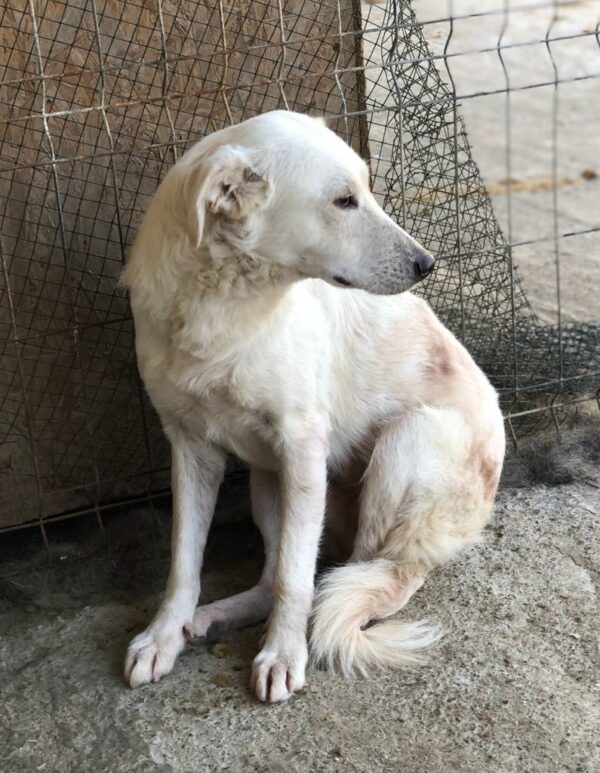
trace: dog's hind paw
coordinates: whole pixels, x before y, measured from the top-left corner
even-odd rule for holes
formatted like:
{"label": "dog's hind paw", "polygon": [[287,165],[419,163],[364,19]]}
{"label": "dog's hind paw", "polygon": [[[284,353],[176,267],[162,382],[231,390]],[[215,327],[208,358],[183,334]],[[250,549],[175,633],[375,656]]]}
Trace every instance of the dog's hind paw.
{"label": "dog's hind paw", "polygon": [[191,626],[178,626],[170,631],[153,630],[151,625],[148,629],[134,638],[129,645],[126,657],[124,673],[126,681],[133,688],[152,682],[156,682],[172,670],[175,660],[184,647],[191,634]]}
{"label": "dog's hind paw", "polygon": [[192,621],[191,632],[194,639],[199,638],[212,638],[227,622],[227,615],[214,603],[197,607]]}

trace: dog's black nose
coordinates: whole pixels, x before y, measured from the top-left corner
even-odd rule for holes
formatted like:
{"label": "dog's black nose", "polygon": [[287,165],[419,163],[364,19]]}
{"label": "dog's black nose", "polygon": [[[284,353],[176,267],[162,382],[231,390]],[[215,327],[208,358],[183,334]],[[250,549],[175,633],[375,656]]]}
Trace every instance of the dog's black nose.
{"label": "dog's black nose", "polygon": [[432,255],[423,249],[418,255],[414,261],[414,271],[417,281],[425,278],[431,273],[434,267],[435,261]]}

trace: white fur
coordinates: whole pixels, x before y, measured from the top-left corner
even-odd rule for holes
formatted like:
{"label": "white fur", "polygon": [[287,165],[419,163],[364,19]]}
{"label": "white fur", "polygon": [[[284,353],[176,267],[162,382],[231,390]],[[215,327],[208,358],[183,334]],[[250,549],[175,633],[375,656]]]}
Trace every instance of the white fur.
{"label": "white fur", "polygon": [[[494,390],[466,352],[423,302],[405,291],[416,281],[415,266],[431,257],[381,210],[369,190],[367,169],[359,157],[321,122],[295,113],[272,112],[213,134],[191,149],[167,175],[148,209],[123,279],[131,291],[139,369],[173,447],[173,560],[164,601],[150,627],[130,644],[125,673],[132,687],[167,674],[189,635],[204,635],[212,625],[243,625],[270,616],[262,647],[253,667],[252,685],[260,700],[283,700],[303,684],[308,652],[305,629],[313,605],[315,564],[327,508],[328,532],[347,535],[352,563],[324,578],[314,611],[312,641],[315,655],[340,664],[344,671],[411,662],[437,634],[417,624],[386,623],[361,631],[367,620],[388,616],[405,604],[432,568],[476,540],[490,513],[504,452],[503,424]],[[227,453],[234,453],[251,466],[253,512],[266,544],[265,570],[258,585],[246,593],[196,610],[202,553]],[[335,506],[335,491],[344,493],[344,506]],[[339,288],[340,281],[357,289]]]}
{"label": "white fur", "polygon": [[407,587],[407,598],[399,602],[393,590],[398,568],[393,561],[379,558],[369,561],[349,564],[329,571],[320,584],[314,607],[311,637],[311,644],[315,660],[323,662],[331,669],[339,667],[346,676],[356,671],[366,675],[371,668],[406,667],[421,664],[425,658],[425,650],[437,641],[439,634],[436,629],[423,623],[409,623],[392,620],[364,629],[365,623],[399,610],[423,581],[417,581]]}

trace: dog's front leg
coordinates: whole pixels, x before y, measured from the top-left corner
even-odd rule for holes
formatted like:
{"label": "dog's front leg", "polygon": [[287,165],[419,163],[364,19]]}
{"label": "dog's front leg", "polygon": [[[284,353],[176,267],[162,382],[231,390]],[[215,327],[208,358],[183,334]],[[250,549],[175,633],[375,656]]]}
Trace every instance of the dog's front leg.
{"label": "dog's front leg", "polygon": [[273,587],[275,602],[268,624],[262,649],[253,662],[252,687],[260,701],[276,702],[289,698],[293,692],[303,686],[308,655],[306,630],[314,593],[314,579],[319,541],[323,526],[326,494],[326,444],[319,434],[287,448],[281,475],[283,516],[279,552]]}
{"label": "dog's front leg", "polygon": [[186,437],[172,435],[171,439],[172,447],[172,480],[173,498],[172,549],[171,566],[164,599],[153,621],[145,631],[134,638],[128,648],[125,666],[125,677],[132,687],[158,680],[172,669],[175,660],[191,634],[193,617],[200,590],[200,573],[202,557],[218,491],[223,476],[226,456],[223,452],[207,444],[190,444]]}

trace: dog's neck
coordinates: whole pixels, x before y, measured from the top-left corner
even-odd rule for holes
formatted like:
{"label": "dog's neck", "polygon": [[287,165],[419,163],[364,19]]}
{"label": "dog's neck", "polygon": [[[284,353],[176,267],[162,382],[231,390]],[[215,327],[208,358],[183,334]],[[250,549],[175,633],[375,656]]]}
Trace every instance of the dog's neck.
{"label": "dog's neck", "polygon": [[177,347],[201,357],[213,357],[236,347],[279,320],[285,306],[282,301],[294,282],[300,278],[295,272],[254,255],[245,242],[243,231],[226,239],[218,228],[209,227],[201,246],[194,250],[174,216],[175,228],[150,231],[144,240],[136,244],[123,278],[131,290],[134,306],[140,311],[145,309],[148,317]]}
{"label": "dog's neck", "polygon": [[215,241],[201,248],[194,262],[189,268],[195,292],[199,297],[217,297],[221,303],[242,304],[247,302],[253,305],[255,301],[268,295],[279,293],[297,278],[291,271],[240,248],[235,248],[231,244]]}
{"label": "dog's neck", "polygon": [[181,254],[176,266],[171,263],[161,294],[166,302],[163,306],[165,316],[171,323],[170,338],[178,348],[203,359],[219,357],[249,342],[252,337],[268,330],[279,322],[285,311],[283,300],[298,276],[286,269],[235,248],[225,242],[204,243],[195,253]]}
{"label": "dog's neck", "polygon": [[246,346],[253,337],[270,329],[277,324],[285,310],[283,301],[291,286],[292,280],[290,274],[247,254],[229,255],[227,260],[211,261],[196,272],[184,291],[177,308],[180,326],[175,343],[179,347],[202,357],[220,356],[242,345]]}

